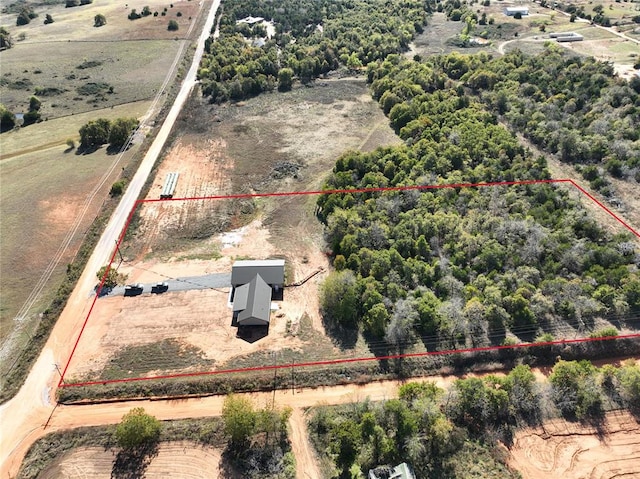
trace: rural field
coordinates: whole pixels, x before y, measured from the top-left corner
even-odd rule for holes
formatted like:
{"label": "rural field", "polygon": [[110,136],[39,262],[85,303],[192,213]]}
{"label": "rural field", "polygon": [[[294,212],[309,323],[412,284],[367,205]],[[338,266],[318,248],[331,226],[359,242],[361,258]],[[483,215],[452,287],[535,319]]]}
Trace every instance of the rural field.
{"label": "rural field", "polygon": [[[99,298],[66,374],[69,383],[252,367],[275,362],[284,364],[350,357],[373,357],[375,353],[362,336],[345,344],[328,335],[320,313],[318,288],[330,268],[321,224],[314,215],[316,195],[223,200],[178,200],[143,203],[121,249],[124,261],[117,260],[113,266],[127,276],[127,282],[149,284],[175,280],[192,284],[192,290],[124,298],[121,293]],[[336,157],[349,148],[369,151],[380,145],[397,144],[398,139],[369,95],[362,80],[349,78],[318,81],[313,87],[302,87],[285,94],[264,95],[235,105],[211,106],[194,96],[179,121],[178,130],[158,168],[145,200],[158,200],[168,172],[180,173],[174,198],[193,198],[241,193],[262,193],[318,190]],[[287,288],[273,315],[268,337],[251,343],[237,337],[228,302],[229,287],[208,287],[204,276],[228,274],[235,259],[263,259],[286,258],[289,285],[321,271],[302,286]],[[558,325],[553,335],[558,338],[572,338],[576,333],[574,328]],[[425,352],[428,345],[418,342],[410,352]],[[599,318],[593,328],[607,327],[609,323]],[[196,118],[212,118],[193,129]],[[618,233],[621,225],[603,218]],[[508,187],[500,187],[495,190],[507,195]]]}
{"label": "rural field", "polygon": [[[231,194],[237,192],[307,191],[320,189],[326,172],[342,151],[350,149],[370,150],[399,142],[376,103],[372,101],[362,78],[329,79],[285,94],[264,95],[241,104],[212,107],[194,96],[179,122],[180,127],[158,168],[147,199],[158,198],[167,172],[180,172],[175,198]],[[228,288],[202,289],[131,298],[107,296],[99,299],[68,370],[68,377],[74,380],[155,375],[160,373],[233,368],[239,356],[246,356],[243,366],[258,365],[264,361],[264,352],[278,351],[280,362],[345,356],[328,340],[319,313],[317,289],[322,273],[299,287],[286,288],[279,310],[273,313],[268,338],[252,343],[236,338],[227,302]],[[213,273],[229,273],[234,259],[285,257],[289,284],[329,267],[323,250],[322,226],[313,215],[316,196],[251,199],[240,205],[234,200],[173,201],[141,204],[137,228],[121,248],[125,260],[117,271],[128,275],[128,282],[152,283],[177,278],[192,278]],[[202,114],[214,119],[195,132],[186,126]],[[170,351],[182,351],[181,355],[166,354]],[[166,323],[156,321],[166,316]],[[238,207],[248,210],[238,213]]]}
{"label": "rural field", "polygon": [[[640,459],[638,418],[621,410],[630,406],[625,381],[637,384],[636,363],[629,361],[623,370],[561,360],[565,355],[614,354],[637,341],[638,269],[637,241],[629,232],[639,220],[633,180],[612,180],[629,211],[629,229],[571,186],[548,184],[549,177],[579,178],[577,171],[551,154],[519,143],[519,136],[495,113],[465,92],[455,63],[470,69],[481,62],[453,57],[439,71],[421,62],[370,62],[368,85],[359,59],[347,56],[349,66],[283,93],[269,92],[241,101],[217,103],[195,89],[175,124],[112,265],[127,284],[144,283],[144,294],[126,298],[119,287],[84,305],[89,315],[62,375],[58,400],[46,423],[54,429],[117,423],[134,404],[123,399],[130,396],[160,420],[222,415],[224,398],[206,389],[209,376],[183,390],[180,380],[130,382],[126,380],[279,365],[287,368],[218,376],[229,392],[244,378],[247,390],[274,388],[244,396],[266,408],[295,407],[281,424],[297,460],[295,477],[335,477],[339,468],[355,475],[399,457],[421,459],[451,456],[460,469],[454,477],[488,477],[498,470],[523,479],[636,476]],[[152,118],[125,159],[102,150],[80,156],[65,143],[91,115],[144,118],[159,109],[164,81],[181,75],[178,57],[186,51],[203,2],[189,1],[96,5],[74,8],[50,7],[56,23],[17,29],[5,19],[14,36],[26,33],[7,58],[12,70],[2,77],[3,102],[24,110],[32,93],[45,92],[42,111],[48,121],[3,135],[1,171],[12,183],[2,191],[3,230],[14,249],[2,252],[2,271],[23,263],[31,268],[15,280],[14,309],[20,306],[20,292],[38,277],[38,258],[49,259],[70,229],[94,183],[98,198],[106,198],[112,181],[126,175],[144,135],[152,131]],[[478,46],[462,48],[454,44],[464,25],[437,12],[411,45],[406,58],[452,52],[504,54],[516,48],[531,53],[543,52],[551,30],[584,33],[585,41],[565,48],[612,63],[623,73],[637,60],[636,45],[613,33],[531,3],[532,15],[521,20],[505,17],[501,1],[485,6],[471,6],[496,22],[473,27]],[[400,382],[373,382],[366,372],[338,365],[332,381],[350,384],[312,389],[296,380],[303,375],[292,363],[442,350],[476,348],[472,353],[447,356],[440,366],[455,376],[434,377],[434,384],[398,389]],[[232,323],[228,276],[235,260],[285,258],[286,272],[283,300],[273,300],[268,336],[243,340]],[[126,477],[248,477],[229,466],[229,451],[201,439],[224,428],[200,422],[207,431],[160,444],[147,456],[135,458],[143,470],[124,470]],[[65,448],[37,478],[120,477],[118,452],[110,435],[104,444]],[[270,195],[276,193],[315,191],[324,188],[449,184],[469,181],[502,183],[498,187],[325,195]],[[41,62],[53,56],[44,28],[54,25],[70,50],[50,72],[33,65],[22,68],[16,48],[32,45]],[[208,57],[210,78],[200,78],[201,89],[239,93],[261,86],[241,74],[259,70],[257,60],[228,85],[214,75],[225,68]],[[584,396],[552,383],[553,368],[531,369],[548,348],[561,366],[571,362]],[[328,313],[326,290],[341,298],[352,293],[350,318]],[[93,387],[100,393],[123,392],[113,404],[72,405]],[[313,408],[322,402],[346,404],[344,417],[329,413],[312,422]],[[180,174],[172,201],[158,201],[169,173]],[[402,359],[367,362],[405,378]],[[633,5],[611,3],[611,17],[621,21],[634,14]],[[526,343],[548,343],[539,347],[484,353],[485,347]],[[127,12],[146,7],[166,14],[129,21]],[[439,356],[430,357],[410,371],[435,371]],[[149,294],[149,285],[167,280],[172,286],[163,294]],[[90,25],[97,12],[107,15],[107,25],[96,29]],[[313,452],[314,434],[335,440]],[[257,445],[266,434],[257,429],[243,444]],[[180,20],[178,32],[167,32],[168,18]],[[24,207],[26,193],[37,199],[38,208]],[[71,33],[57,25],[59,19],[77,26]],[[27,235],[36,245],[27,250],[19,240]],[[475,373],[479,362],[496,374]],[[238,39],[242,55],[254,47]],[[142,398],[167,393],[181,399]],[[246,198],[205,198],[246,193]],[[58,87],[62,70],[69,87]],[[2,309],[7,325],[15,314]],[[11,460],[26,452],[26,440]],[[598,342],[573,344],[590,336]],[[85,55],[85,42],[97,50]],[[317,364],[308,371],[330,371]],[[93,43],[78,40],[92,34]]]}
{"label": "rural field", "polygon": [[[0,86],[1,103],[14,113],[26,113],[31,95],[36,95],[41,101],[40,113],[44,121],[3,133],[0,139],[0,210],[2,214],[0,260],[3,299],[0,314],[2,373],[14,363],[7,358],[23,348],[38,327],[38,316],[48,306],[92,223],[102,208],[114,181],[133,172],[130,167],[170,91],[166,88],[179,72],[180,61],[197,29],[201,12],[209,2],[157,2],[143,3],[160,11],[167,9],[165,16],[150,16],[134,21],[126,19],[130,10],[112,2],[65,8],[63,4],[33,7],[39,16],[26,25],[16,26],[16,15],[9,5],[0,20],[0,24],[10,32],[14,41],[13,47],[0,52],[2,67]],[[99,118],[113,119],[132,116],[143,122],[132,146],[125,153],[115,154],[102,147],[90,154],[78,154],[79,128],[90,121]],[[108,23],[98,29],[92,25],[96,14],[104,14]],[[179,31],[169,32],[166,25],[170,17],[179,23]],[[51,14],[55,23],[43,24],[44,14]],[[135,1],[128,6],[142,11],[143,5]]]}

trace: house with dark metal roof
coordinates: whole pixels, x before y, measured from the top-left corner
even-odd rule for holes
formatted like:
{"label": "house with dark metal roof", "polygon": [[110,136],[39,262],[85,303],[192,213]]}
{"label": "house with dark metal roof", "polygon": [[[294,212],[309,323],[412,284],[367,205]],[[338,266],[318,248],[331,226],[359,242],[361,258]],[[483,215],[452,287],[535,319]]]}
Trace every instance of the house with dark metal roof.
{"label": "house with dark metal roof", "polygon": [[278,291],[284,286],[284,260],[252,260],[250,261],[236,261],[232,268],[232,276],[231,280],[232,286],[233,310],[238,326],[268,326],[270,322],[271,301],[274,291]]}
{"label": "house with dark metal roof", "polygon": [[236,289],[234,298],[233,309],[234,313],[237,313],[237,321],[239,325],[246,326],[255,326],[268,325],[270,320],[270,310],[272,289],[262,278],[258,273],[250,282],[241,286]]}

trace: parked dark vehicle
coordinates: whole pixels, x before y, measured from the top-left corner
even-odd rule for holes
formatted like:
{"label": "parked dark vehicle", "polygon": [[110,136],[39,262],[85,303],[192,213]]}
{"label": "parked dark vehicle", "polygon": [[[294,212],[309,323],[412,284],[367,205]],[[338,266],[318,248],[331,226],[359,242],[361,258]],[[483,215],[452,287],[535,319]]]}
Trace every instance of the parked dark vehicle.
{"label": "parked dark vehicle", "polygon": [[169,286],[167,282],[160,282],[155,284],[154,284],[151,289],[151,293],[160,294],[165,292],[168,290]]}
{"label": "parked dark vehicle", "polygon": [[136,296],[142,294],[144,288],[143,284],[139,283],[135,284],[125,285],[124,296]]}

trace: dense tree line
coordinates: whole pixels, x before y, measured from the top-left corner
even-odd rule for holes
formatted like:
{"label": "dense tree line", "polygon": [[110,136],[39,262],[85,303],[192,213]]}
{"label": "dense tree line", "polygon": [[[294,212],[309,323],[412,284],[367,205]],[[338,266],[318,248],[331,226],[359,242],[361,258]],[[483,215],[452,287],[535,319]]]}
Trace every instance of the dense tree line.
{"label": "dense tree line", "polygon": [[450,76],[458,78],[480,95],[484,102],[505,119],[511,127],[523,133],[541,148],[558,156],[562,161],[582,166],[584,176],[606,195],[608,191],[601,173],[603,169],[616,177],[640,181],[640,78],[635,77],[629,82],[615,77],[612,65],[589,58],[566,55],[556,45],[549,45],[544,53],[536,56],[527,56],[517,50],[495,59],[490,59],[485,56],[459,57],[462,75],[446,70],[451,56],[440,57],[434,62]]}
{"label": "dense tree line", "polygon": [[[598,317],[623,318],[640,313],[640,282],[637,271],[639,253],[628,235],[609,236],[563,189],[547,184],[488,188],[460,188],[323,195],[318,199],[319,216],[326,226],[326,236],[336,268],[321,288],[321,303],[325,320],[334,327],[361,328],[376,342],[384,338],[391,348],[402,349],[422,338],[428,348],[446,348],[503,342],[508,331],[528,341],[541,334],[560,335],[569,330],[590,331]],[[544,158],[533,158],[481,103],[466,94],[465,89],[450,80],[467,74],[472,62],[483,63],[483,55],[471,58],[456,54],[436,59],[438,66],[402,61],[394,55],[367,68],[372,91],[406,144],[398,147],[381,148],[371,153],[348,152],[338,159],[325,188],[345,189],[545,179],[549,177]]]}
{"label": "dense tree line", "polygon": [[[220,37],[214,41],[209,38],[199,72],[203,94],[215,102],[238,100],[278,88],[282,90],[290,89],[292,76],[305,83],[342,65],[352,69],[358,69],[389,54],[406,50],[416,32],[421,32],[433,4],[432,0],[408,0],[400,3],[377,0],[362,0],[355,2],[348,0],[287,0],[276,3],[260,0],[232,2],[226,5],[220,24]],[[246,16],[259,16],[274,23],[275,35],[270,39],[263,24],[237,23]]]}
{"label": "dense tree line", "polygon": [[489,375],[483,378],[458,379],[447,392],[430,383],[407,383],[399,388],[399,398],[376,403],[367,401],[340,407],[317,407],[309,423],[310,436],[319,454],[336,465],[334,477],[362,477],[369,469],[408,462],[418,477],[442,478],[491,477],[519,477],[502,463],[496,448],[496,439],[508,445],[517,427],[540,424],[545,418],[563,414],[569,417],[593,421],[601,420],[605,409],[626,408],[636,415],[640,401],[640,368],[636,363],[598,368],[588,362],[560,361],[554,367],[548,384],[537,383],[529,367],[522,365],[516,367],[506,376]]}

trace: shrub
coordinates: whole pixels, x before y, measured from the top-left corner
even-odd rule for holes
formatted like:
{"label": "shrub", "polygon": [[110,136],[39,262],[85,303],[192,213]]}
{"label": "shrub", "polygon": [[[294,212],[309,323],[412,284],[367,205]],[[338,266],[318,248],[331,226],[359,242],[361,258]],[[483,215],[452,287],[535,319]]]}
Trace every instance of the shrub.
{"label": "shrub", "polygon": [[44,22],[45,25],[50,24],[55,22],[50,14],[46,14]]}
{"label": "shrub", "polygon": [[28,15],[25,11],[21,11],[16,20],[16,25],[19,26],[25,25],[29,23],[31,19],[30,19]]}
{"label": "shrub", "polygon": [[174,20],[170,20],[167,28],[170,31],[177,31],[179,28],[178,22]]}
{"label": "shrub", "polygon": [[125,449],[133,449],[143,445],[155,442],[159,439],[161,428],[161,423],[154,417],[145,413],[144,408],[134,408],[122,418],[122,422],[116,427],[115,436],[118,445]]}
{"label": "shrub", "polygon": [[119,180],[115,182],[114,182],[110,190],[110,196],[115,197],[115,196],[119,196],[123,193],[125,186],[125,181],[123,180]]}
{"label": "shrub", "polygon": [[105,16],[102,14],[96,14],[94,18],[94,27],[100,27],[106,25],[107,21]]}
{"label": "shrub", "polygon": [[8,131],[14,128],[15,124],[15,115],[7,109],[4,105],[0,104],[0,132]]}
{"label": "shrub", "polygon": [[612,326],[610,327],[606,327],[595,331],[590,334],[590,338],[600,338],[617,337],[619,332],[618,332],[617,328],[616,328]]}

